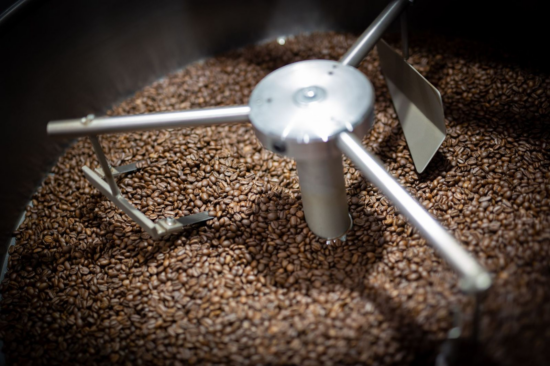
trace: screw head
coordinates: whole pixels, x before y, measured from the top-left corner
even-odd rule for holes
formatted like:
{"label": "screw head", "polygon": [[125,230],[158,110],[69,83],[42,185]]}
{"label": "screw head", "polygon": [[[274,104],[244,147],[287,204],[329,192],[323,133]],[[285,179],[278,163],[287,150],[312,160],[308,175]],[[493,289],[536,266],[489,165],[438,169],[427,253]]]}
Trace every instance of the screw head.
{"label": "screw head", "polygon": [[94,120],[95,119],[95,115],[93,114],[88,114],[87,116],[82,118],[80,122],[83,124],[87,124]]}
{"label": "screw head", "polygon": [[294,95],[294,100],[297,105],[304,106],[316,102],[320,102],[326,98],[326,90],[318,86],[310,86],[303,88],[299,89]]}

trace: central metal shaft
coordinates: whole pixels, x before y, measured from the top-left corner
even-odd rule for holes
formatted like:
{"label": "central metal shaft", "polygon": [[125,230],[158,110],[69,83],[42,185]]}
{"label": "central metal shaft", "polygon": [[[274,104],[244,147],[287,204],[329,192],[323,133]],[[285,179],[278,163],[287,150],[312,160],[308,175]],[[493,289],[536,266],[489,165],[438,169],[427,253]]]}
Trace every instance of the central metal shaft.
{"label": "central metal shaft", "polygon": [[[337,155],[322,159],[312,159],[306,160],[296,159],[304,214],[309,227],[316,235],[326,239],[342,239],[351,227],[351,220],[349,215],[343,170],[342,157]],[[323,102],[327,95],[326,89],[318,86],[310,86],[298,90],[293,97],[295,103],[301,106],[307,106],[313,103]]]}
{"label": "central metal shaft", "polygon": [[362,137],[371,128],[374,100],[374,92],[371,84],[361,72],[354,68],[334,61],[322,60],[312,60],[291,64],[275,71],[262,80],[253,91],[250,101],[250,118],[258,138],[266,148],[280,154],[296,159],[305,218],[311,231],[322,238],[331,239],[342,238],[351,227],[351,220],[349,215],[341,152],[336,145],[337,136],[343,131],[352,132]]}
{"label": "central metal shaft", "polygon": [[351,227],[351,220],[348,211],[348,206],[343,171],[342,156],[336,156],[325,160],[308,160],[306,161],[296,160],[304,212],[306,221],[310,229],[317,235],[323,238],[330,239],[342,238]]}

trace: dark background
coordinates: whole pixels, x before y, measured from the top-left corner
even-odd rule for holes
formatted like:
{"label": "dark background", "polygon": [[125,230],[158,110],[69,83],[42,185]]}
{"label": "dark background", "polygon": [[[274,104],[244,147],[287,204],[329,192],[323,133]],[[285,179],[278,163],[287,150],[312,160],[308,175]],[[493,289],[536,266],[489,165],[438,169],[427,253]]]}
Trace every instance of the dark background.
{"label": "dark background", "polygon": [[[0,0],[0,145],[2,178],[0,185],[0,254],[4,254],[17,221],[34,191],[67,142],[54,141],[45,135],[48,120],[79,117],[89,113],[100,114],[111,106],[154,80],[195,60],[236,47],[285,34],[327,29],[362,32],[388,1],[328,0],[217,1],[149,0]],[[478,40],[518,55],[520,62],[548,69],[546,51],[548,31],[541,1],[527,0],[518,2],[455,0],[416,0],[411,10],[411,31],[430,30],[436,33]]]}
{"label": "dark background", "polygon": [[0,14],[1,14],[13,5],[19,1],[17,0],[0,0]]}

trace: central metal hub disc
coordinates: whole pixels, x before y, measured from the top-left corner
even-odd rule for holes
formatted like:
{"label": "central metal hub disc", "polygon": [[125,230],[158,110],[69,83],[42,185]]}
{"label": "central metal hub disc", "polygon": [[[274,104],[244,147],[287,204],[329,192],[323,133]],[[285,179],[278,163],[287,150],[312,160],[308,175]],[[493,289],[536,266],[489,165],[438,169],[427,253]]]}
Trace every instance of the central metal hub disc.
{"label": "central metal hub disc", "polygon": [[287,65],[271,73],[260,82],[251,94],[250,103],[250,119],[260,140],[266,148],[282,154],[293,156],[297,144],[325,143],[334,139],[341,131],[352,131],[366,133],[371,126],[374,103],[374,89],[364,74],[352,67],[343,65],[339,62],[327,60],[310,60]]}

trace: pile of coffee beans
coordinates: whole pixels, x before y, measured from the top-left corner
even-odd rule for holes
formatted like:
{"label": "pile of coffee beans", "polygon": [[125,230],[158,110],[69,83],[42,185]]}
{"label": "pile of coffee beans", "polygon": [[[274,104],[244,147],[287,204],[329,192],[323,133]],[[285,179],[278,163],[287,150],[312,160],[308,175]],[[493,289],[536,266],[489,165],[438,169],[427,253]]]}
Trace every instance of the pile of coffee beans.
{"label": "pile of coffee beans", "polygon": [[[473,301],[458,290],[456,275],[369,181],[345,158],[344,171],[354,226],[346,241],[327,244],[309,231],[302,208],[295,163],[261,148],[249,123],[239,125],[153,131],[100,137],[112,165],[141,161],[141,169],[117,179],[123,195],[152,220],[208,211],[216,218],[201,226],[192,227],[180,233],[156,242],[86,181],[81,166],[99,167],[88,139],[80,139],[67,150],[32,199],[10,255],[8,272],[1,286],[0,335],[9,364],[293,364],[300,365],[335,364],[400,365],[433,363],[457,313],[463,315],[463,335],[471,333]],[[446,109],[448,136],[425,174],[416,173],[374,52],[359,66],[372,82],[376,90],[375,125],[363,142],[384,161],[391,173],[494,275],[494,285],[483,302],[479,350],[489,362],[506,365],[550,364],[548,348],[550,337],[550,76],[522,67],[514,59],[472,43],[429,36],[411,40],[411,63],[441,91]],[[324,33],[289,37],[283,45],[271,42],[235,51],[191,65],[147,87],[111,110],[110,115],[135,114],[247,103],[253,87],[270,72],[288,63],[308,59],[338,59],[356,39],[350,34]]]}

